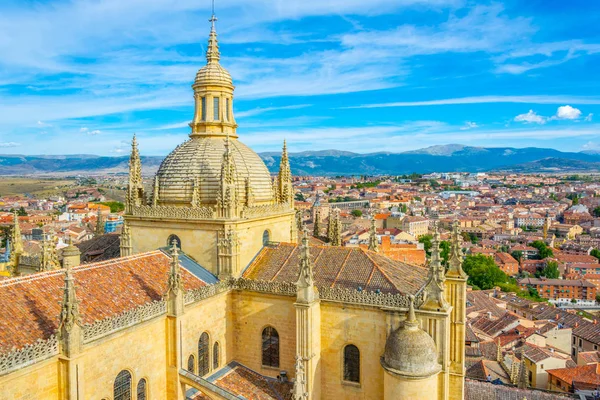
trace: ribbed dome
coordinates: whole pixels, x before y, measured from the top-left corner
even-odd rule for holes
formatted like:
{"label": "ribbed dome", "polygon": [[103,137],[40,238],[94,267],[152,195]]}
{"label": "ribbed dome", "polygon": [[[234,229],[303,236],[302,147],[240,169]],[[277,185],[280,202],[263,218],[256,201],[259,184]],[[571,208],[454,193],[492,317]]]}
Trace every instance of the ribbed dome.
{"label": "ribbed dome", "polygon": [[[158,205],[178,205],[189,206],[192,200],[194,183],[195,179],[200,178],[200,194],[199,199],[202,205],[215,205],[220,182],[221,169],[226,139],[220,137],[200,136],[193,137],[179,146],[164,159],[157,173],[159,188]],[[236,181],[241,202],[245,202],[245,179],[249,178],[254,203],[259,204],[273,201],[272,183],[269,171],[260,157],[248,147],[236,139],[230,139],[230,149],[236,173]]]}
{"label": "ribbed dome", "polygon": [[210,63],[206,65],[199,70],[196,75],[195,81],[193,86],[212,86],[219,85],[227,86],[233,88],[232,78],[228,71],[219,64],[220,63]]}
{"label": "ribbed dome", "polygon": [[394,373],[415,378],[422,378],[430,376],[440,371],[442,366],[438,363],[438,356],[436,346],[434,341],[428,333],[419,328],[416,321],[405,321],[404,325],[390,334],[386,342],[385,350],[382,362],[383,367]]}

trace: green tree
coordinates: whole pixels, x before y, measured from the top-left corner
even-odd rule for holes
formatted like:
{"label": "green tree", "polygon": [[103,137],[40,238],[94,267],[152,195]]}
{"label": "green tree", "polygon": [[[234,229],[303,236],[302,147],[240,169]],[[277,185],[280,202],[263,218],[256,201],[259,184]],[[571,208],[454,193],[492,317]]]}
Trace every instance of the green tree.
{"label": "green tree", "polygon": [[560,272],[558,268],[558,263],[556,262],[550,261],[552,262],[548,262],[546,266],[542,269],[540,271],[536,271],[536,277],[545,277],[549,279],[558,279],[560,276]]}
{"label": "green tree", "polygon": [[590,253],[590,255],[600,260],[600,250],[598,249],[593,249]]}
{"label": "green tree", "polygon": [[408,209],[406,204],[401,204],[400,207],[400,211],[405,214],[405,212],[406,214]]}
{"label": "green tree", "polygon": [[421,236],[418,240],[420,244],[421,242],[424,246],[424,250],[426,251],[427,256],[430,256],[431,254],[431,249],[432,245],[431,241],[433,237],[429,234],[428,234]]}
{"label": "green tree", "polygon": [[553,257],[553,252],[551,248],[547,246],[544,242],[540,240],[536,240],[530,245],[535,248],[539,251],[539,257],[540,259],[544,259],[548,257]]}
{"label": "green tree", "polygon": [[297,201],[304,202],[306,200],[305,197],[302,192],[299,192],[295,194],[295,200]]}
{"label": "green tree", "polygon": [[362,216],[363,214],[361,210],[355,209],[356,210],[352,210],[351,214],[355,217],[357,217],[357,218]]}
{"label": "green tree", "polygon": [[516,251],[511,252],[511,256],[516,259],[520,264],[521,261],[523,256],[523,252],[518,250],[514,250]]}
{"label": "green tree", "polygon": [[493,258],[480,254],[466,256],[462,267],[469,277],[467,282],[475,288],[484,290],[491,289],[501,284],[508,283],[508,277],[495,263]]}
{"label": "green tree", "polygon": [[17,212],[17,215],[20,216],[26,216],[28,215],[26,211],[22,205]]}
{"label": "green tree", "polygon": [[109,202],[105,202],[97,203],[110,207],[110,212],[113,213],[124,211],[125,208],[124,203],[116,201],[107,201]]}
{"label": "green tree", "polygon": [[450,249],[451,245],[449,241],[441,241],[440,244],[440,257],[441,255],[443,265],[447,266],[450,254]]}
{"label": "green tree", "polygon": [[593,208],[593,215],[596,217],[600,217],[600,206]]}

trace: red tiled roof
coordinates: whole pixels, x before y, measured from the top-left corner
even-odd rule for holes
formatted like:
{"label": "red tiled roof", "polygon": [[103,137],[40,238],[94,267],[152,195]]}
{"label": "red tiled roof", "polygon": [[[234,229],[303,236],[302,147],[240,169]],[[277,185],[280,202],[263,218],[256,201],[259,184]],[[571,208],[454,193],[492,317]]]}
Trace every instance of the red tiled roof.
{"label": "red tiled roof", "polygon": [[[73,269],[76,291],[82,323],[87,324],[113,316],[163,298],[167,288],[167,279],[171,258],[159,250],[127,257],[80,266]],[[0,353],[4,353],[14,347],[19,348],[35,342],[39,339],[46,339],[56,332],[58,327],[60,310],[64,284],[64,270],[56,270],[0,281],[0,301],[3,306],[3,311],[0,316]],[[184,268],[182,272],[184,287],[188,290],[197,288],[207,285]]]}
{"label": "red tiled roof", "polygon": [[273,378],[266,377],[236,362],[232,362],[216,373],[208,379],[221,388],[249,400],[292,400],[292,383],[288,381],[284,383]]}
{"label": "red tiled roof", "polygon": [[564,368],[547,370],[547,373],[571,385],[575,382],[597,386],[600,385],[600,364],[591,364],[589,365],[580,366],[569,368]]}
{"label": "red tiled roof", "polygon": [[[310,252],[314,270],[316,287],[361,288],[367,291],[374,291],[379,290],[384,293],[407,293],[414,294],[424,285],[427,277],[427,269],[390,259],[377,253],[356,247],[316,246],[310,245]],[[299,259],[300,249],[298,245],[285,243],[281,243],[271,246],[265,246],[244,273],[242,277],[250,279],[283,282],[296,282],[299,271]]]}

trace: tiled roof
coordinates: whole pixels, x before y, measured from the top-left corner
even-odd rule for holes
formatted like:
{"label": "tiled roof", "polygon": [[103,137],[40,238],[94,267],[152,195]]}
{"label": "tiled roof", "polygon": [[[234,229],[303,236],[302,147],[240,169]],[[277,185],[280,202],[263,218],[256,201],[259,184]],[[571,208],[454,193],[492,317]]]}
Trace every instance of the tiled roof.
{"label": "tiled roof", "polygon": [[555,279],[525,278],[518,281],[519,285],[537,285],[560,286],[588,287],[592,288],[596,286],[588,281],[582,280],[571,280]]}
{"label": "tiled roof", "polygon": [[583,361],[589,364],[594,363],[600,363],[600,352],[596,351],[589,351],[587,352],[579,352],[578,355]]}
{"label": "tiled roof", "polygon": [[519,318],[513,314],[506,312],[501,318],[493,320],[490,319],[486,316],[481,317],[473,321],[472,325],[474,329],[482,332],[487,335],[491,337],[495,337],[503,331],[507,331],[515,326],[518,322]]}
{"label": "tiled roof", "polygon": [[500,379],[503,383],[510,383],[510,377],[502,367],[497,361],[489,360],[482,360],[472,365],[469,369],[466,370],[466,375],[468,378],[485,380],[489,374],[492,380]]}
{"label": "tiled roof", "polygon": [[571,385],[575,382],[597,386],[600,385],[600,364],[589,364],[591,365],[578,366],[570,368],[564,368],[547,370],[547,373]]}
{"label": "tiled roof", "polygon": [[506,313],[505,309],[498,307],[497,300],[491,297],[489,291],[468,291],[467,294],[467,307],[466,311],[467,315],[474,312],[481,312],[486,313],[490,312],[492,316],[498,318],[502,316]]}
{"label": "tiled roof", "polygon": [[568,328],[572,328],[573,334],[595,344],[600,344],[600,325],[592,323],[577,315],[549,305],[542,305],[534,309],[535,318],[539,320],[552,320]]}
{"label": "tiled roof", "polygon": [[528,400],[554,400],[559,399],[580,398],[569,394],[560,394],[555,392],[551,392],[529,389],[519,389],[513,386],[501,385],[496,385],[484,382],[467,379],[465,381],[465,400],[522,400],[526,398]]}
{"label": "tiled roof", "polygon": [[[80,266],[73,269],[76,292],[83,325],[113,316],[163,298],[167,288],[167,279],[171,258],[160,251],[153,251],[128,257]],[[48,338],[57,331],[64,284],[64,270],[56,270],[0,281],[0,301],[3,306],[3,311],[0,316],[0,353]],[[204,282],[184,269],[182,273],[184,286],[187,290],[205,286]]]}
{"label": "tiled roof", "polygon": [[292,400],[293,398],[291,390],[293,385],[290,381],[282,382],[276,379],[264,376],[234,361],[224,367],[206,379],[225,390],[249,400]]}
{"label": "tiled roof", "polygon": [[[379,290],[384,293],[393,293],[414,294],[424,285],[427,277],[427,269],[393,260],[374,252],[355,247],[321,246],[310,246],[310,252],[314,270],[315,281],[316,287],[359,288],[368,291],[374,291]],[[260,252],[244,273],[243,277],[249,279],[282,282],[295,282],[298,278],[300,247],[294,244],[280,243],[272,246],[265,246]]]}
{"label": "tiled roof", "polygon": [[80,243],[75,245],[81,252],[81,263],[96,262],[117,258],[120,256],[120,242],[119,235],[115,234],[106,234]]}

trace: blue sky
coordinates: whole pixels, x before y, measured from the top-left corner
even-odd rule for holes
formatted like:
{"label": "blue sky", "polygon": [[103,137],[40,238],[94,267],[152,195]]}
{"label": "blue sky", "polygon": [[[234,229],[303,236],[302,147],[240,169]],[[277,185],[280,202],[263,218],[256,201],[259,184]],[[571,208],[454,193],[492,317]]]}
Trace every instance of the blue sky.
{"label": "blue sky", "polygon": [[[399,152],[433,145],[455,143],[478,146],[549,147],[567,151],[600,149],[600,2],[592,0],[537,0],[503,1],[426,0],[216,0],[222,65],[230,71],[236,85],[235,111],[240,139],[258,151],[279,150],[285,137],[291,151],[336,149],[360,152],[383,151]],[[165,155],[186,138],[193,113],[192,83],[196,70],[204,65],[210,13],[210,0],[1,0],[0,9],[0,154],[78,154],[126,155],[133,132],[138,134],[142,154]]]}

